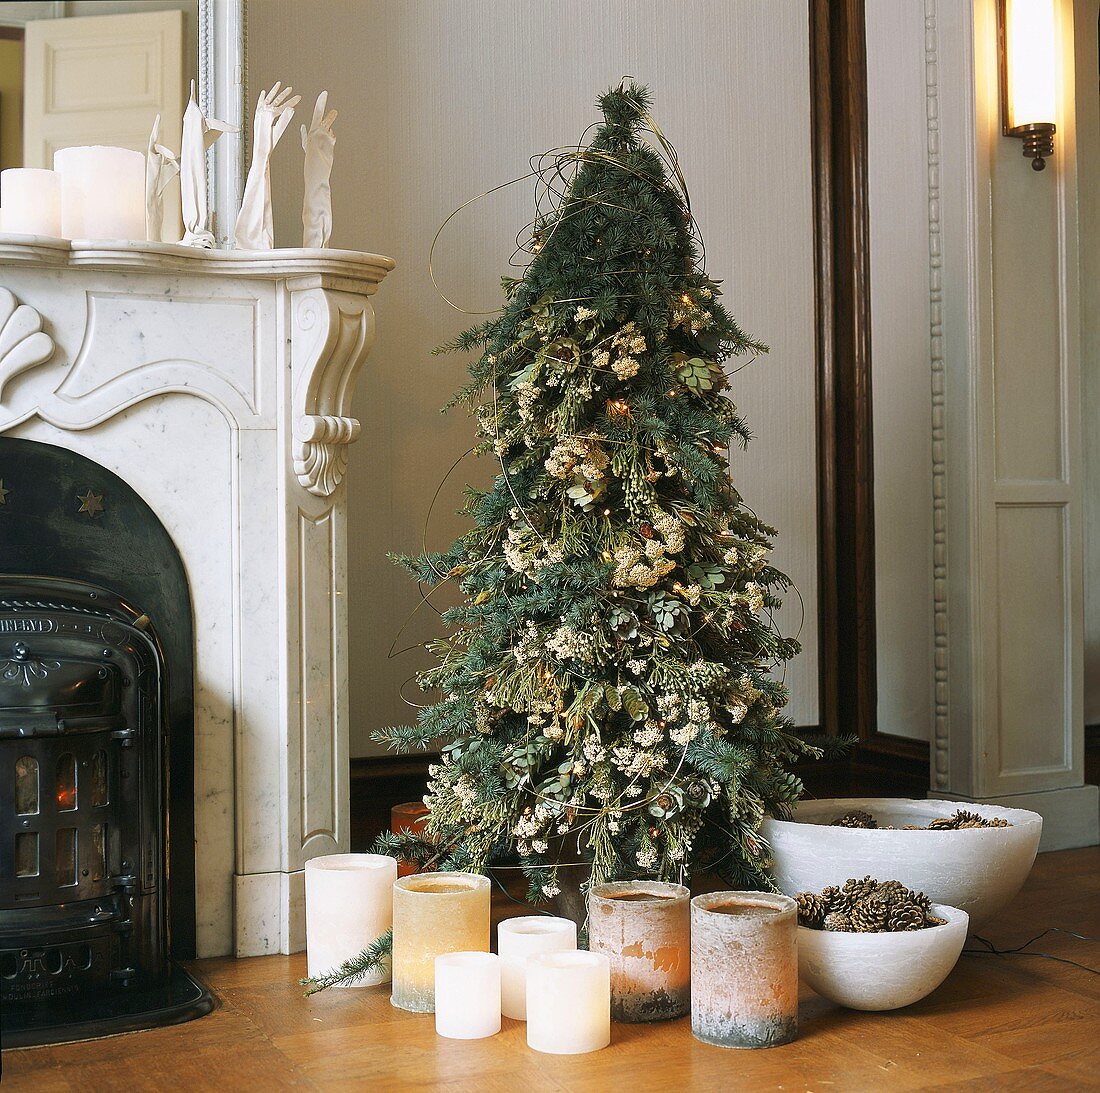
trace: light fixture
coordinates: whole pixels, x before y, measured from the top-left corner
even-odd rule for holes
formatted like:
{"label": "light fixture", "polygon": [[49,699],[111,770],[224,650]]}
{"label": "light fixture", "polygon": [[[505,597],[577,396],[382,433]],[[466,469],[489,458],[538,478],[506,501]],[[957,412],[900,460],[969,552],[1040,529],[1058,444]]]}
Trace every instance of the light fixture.
{"label": "light fixture", "polygon": [[1032,168],[1038,172],[1045,168],[1045,159],[1053,154],[1056,110],[1057,45],[1056,0],[999,0],[1000,79],[1002,130],[1005,135],[1022,139],[1024,155],[1032,160]]}

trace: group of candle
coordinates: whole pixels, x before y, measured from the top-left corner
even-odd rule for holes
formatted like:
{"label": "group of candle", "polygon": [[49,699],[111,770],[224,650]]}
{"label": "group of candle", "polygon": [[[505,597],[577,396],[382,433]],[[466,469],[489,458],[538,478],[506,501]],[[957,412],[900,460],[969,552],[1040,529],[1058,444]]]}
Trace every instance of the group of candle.
{"label": "group of candle", "polygon": [[61,148],[54,153],[54,169],[12,168],[0,172],[0,231],[69,239],[146,239],[145,203],[146,161],[144,154],[130,149],[101,146]]}
{"label": "group of candle", "polygon": [[[398,878],[398,861],[386,856],[352,854],[311,859],[306,865],[307,956],[310,977],[326,974],[392,928],[392,1004],[413,1012],[434,1012],[438,1035],[471,1040],[499,1033],[503,1016],[527,1022],[527,1045],[541,1052],[572,1054],[594,1051],[610,1044],[610,1021],[656,1021],[692,1014],[692,1033],[705,1042],[730,1047],[763,1047],[788,1043],[797,1033],[796,904],[789,897],[759,892],[719,892],[692,898],[685,886],[658,882],[619,882],[594,886],[589,897],[589,951],[577,950],[577,924],[567,919],[539,915],[503,920],[497,928],[497,953],[490,952],[490,880],[485,876],[463,872],[419,873]],[[365,981],[382,984],[391,974],[385,969]]]}

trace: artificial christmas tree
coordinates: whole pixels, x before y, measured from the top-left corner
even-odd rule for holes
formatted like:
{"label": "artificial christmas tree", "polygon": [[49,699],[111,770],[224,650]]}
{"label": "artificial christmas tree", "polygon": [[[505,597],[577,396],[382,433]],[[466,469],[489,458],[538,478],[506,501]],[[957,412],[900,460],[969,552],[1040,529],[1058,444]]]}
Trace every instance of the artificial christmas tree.
{"label": "artificial christmas tree", "polygon": [[504,858],[519,857],[535,901],[556,895],[569,876],[600,881],[640,877],[678,880],[693,869],[713,869],[737,888],[766,886],[767,849],[757,833],[765,811],[782,816],[803,788],[788,764],[815,751],[780,714],[788,693],[771,671],[798,652],[797,642],[778,634],[772,617],[788,579],[767,561],[774,532],[744,505],[728,474],[728,446],[747,443],[751,434],[724,391],[724,361],[765,350],[746,336],[719,302],[719,284],[703,272],[692,218],[673,150],[649,116],[646,89],[627,84],[599,98],[604,120],[589,145],[553,157],[553,177],[571,175],[556,207],[536,220],[528,247],[532,257],[522,279],[504,278],[504,311],[443,348],[480,353],[459,396],[476,413],[482,452],[500,466],[488,491],[469,490],[466,511],[475,525],[446,552],[401,560],[428,587],[458,582],[465,602],[443,613],[452,633],[429,645],[439,664],[419,676],[420,686],[444,695],[411,726],[383,730],[374,737],[401,751],[445,744],[428,786],[430,844],[411,834],[384,835],[378,849],[444,869],[484,870]]}

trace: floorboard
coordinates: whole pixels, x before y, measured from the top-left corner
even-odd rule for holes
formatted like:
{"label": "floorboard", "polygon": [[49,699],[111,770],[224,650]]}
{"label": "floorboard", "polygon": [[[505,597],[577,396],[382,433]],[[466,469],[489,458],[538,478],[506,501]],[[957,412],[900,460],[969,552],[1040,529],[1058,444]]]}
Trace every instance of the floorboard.
{"label": "floorboard", "polygon": [[[1100,975],[1034,956],[966,955],[939,990],[919,1004],[894,1013],[870,1014],[842,1009],[805,990],[802,1001],[800,1038],[793,1044],[763,1052],[725,1051],[693,1040],[688,1019],[653,1026],[614,1025],[610,1049],[578,1057],[550,1057],[527,1050],[522,1023],[505,1020],[502,1034],[486,1041],[460,1042],[436,1038],[432,1019],[392,1009],[386,988],[336,990],[305,1000],[296,981],[304,972],[304,956],[198,961],[190,967],[218,995],[218,1008],[209,1016],[186,1025],[77,1044],[3,1052],[3,1091],[24,1089],[42,1093],[118,1091],[341,1089],[559,1093],[620,1090],[636,1093],[723,1089],[833,1091],[895,1090],[1034,1091],[1100,1088]],[[1009,908],[983,931],[999,948],[1013,947],[1052,926],[1100,936],[1100,847],[1041,855],[1025,888]],[[1096,945],[1055,932],[1033,948],[1098,968]]]}

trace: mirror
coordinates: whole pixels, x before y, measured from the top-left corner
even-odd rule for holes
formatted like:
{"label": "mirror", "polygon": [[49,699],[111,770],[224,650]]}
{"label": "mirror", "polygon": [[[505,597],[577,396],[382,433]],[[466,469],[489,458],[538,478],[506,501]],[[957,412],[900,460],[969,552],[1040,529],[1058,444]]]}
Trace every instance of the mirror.
{"label": "mirror", "polygon": [[[155,117],[160,113],[159,141],[178,153],[181,144],[182,116],[194,80],[198,101],[206,113],[240,126],[243,114],[244,72],[243,40],[244,0],[49,0],[45,2],[0,2],[0,170],[18,166],[52,168],[54,151],[74,145],[99,144],[130,148],[145,152]],[[208,158],[208,197],[213,229],[220,245],[224,245],[239,206],[244,139],[223,137]],[[171,189],[161,239],[170,242],[180,240],[179,188]]]}

